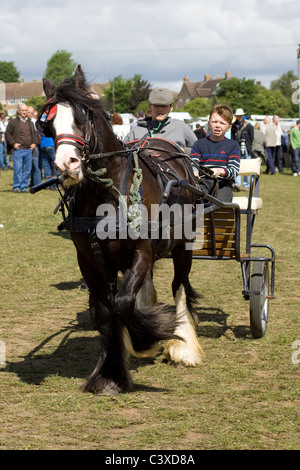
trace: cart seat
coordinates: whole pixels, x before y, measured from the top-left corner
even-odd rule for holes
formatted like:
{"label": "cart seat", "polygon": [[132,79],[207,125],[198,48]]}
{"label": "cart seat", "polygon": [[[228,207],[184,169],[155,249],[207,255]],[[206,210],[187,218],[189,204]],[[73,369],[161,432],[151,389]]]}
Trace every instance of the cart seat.
{"label": "cart seat", "polygon": [[[233,197],[232,202],[238,204],[241,210],[247,210],[248,208],[249,202],[249,198],[247,197]],[[258,197],[252,197],[251,200],[251,205],[249,208],[252,210],[258,210],[262,208],[262,199]]]}
{"label": "cart seat", "polygon": [[241,210],[245,211],[248,210],[256,211],[262,208],[262,200],[259,196],[259,180],[261,164],[261,158],[252,158],[248,159],[240,159],[240,167],[239,176],[250,176],[250,188],[248,197],[242,196],[241,197],[237,196],[233,197],[232,202],[238,204]]}

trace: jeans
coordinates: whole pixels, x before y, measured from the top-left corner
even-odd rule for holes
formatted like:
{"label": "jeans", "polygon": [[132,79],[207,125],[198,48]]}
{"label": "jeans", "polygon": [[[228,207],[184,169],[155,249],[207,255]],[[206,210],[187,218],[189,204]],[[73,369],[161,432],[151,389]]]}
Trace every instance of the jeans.
{"label": "jeans", "polygon": [[[250,176],[244,176],[243,183],[243,187],[245,188],[249,187]],[[245,148],[245,154],[243,155],[241,155],[241,159],[247,159],[251,158],[249,154],[248,153],[247,148]],[[235,180],[235,185],[240,186],[241,184],[241,177],[242,176],[238,175]]]}
{"label": "jeans", "polygon": [[43,147],[41,148],[42,162],[44,170],[45,179],[47,180],[53,176],[57,175],[57,172],[54,167],[55,157],[55,151],[54,147],[49,146],[51,147]]}
{"label": "jeans", "polygon": [[277,167],[279,172],[282,173],[283,171],[283,156],[282,147],[281,145],[277,145],[275,148],[274,154],[275,164]]}
{"label": "jeans", "polygon": [[300,151],[300,147],[293,149],[292,169],[292,173],[298,173],[299,171],[299,161]]}
{"label": "jeans", "polygon": [[32,151],[29,147],[29,149],[19,149],[14,151],[13,159],[14,163],[13,186],[13,191],[20,190],[25,193],[29,185],[29,179],[31,174],[32,164]]}
{"label": "jeans", "polygon": [[32,154],[32,160],[31,179],[31,186],[35,186],[41,183],[42,179],[42,171],[40,163],[39,155],[39,151],[37,147],[35,147]]}
{"label": "jeans", "polygon": [[273,176],[275,173],[275,168],[274,159],[275,147],[266,147],[267,159],[267,168],[266,173],[271,173]]}
{"label": "jeans", "polygon": [[4,169],[5,168],[4,157],[4,143],[0,143],[0,169]]}

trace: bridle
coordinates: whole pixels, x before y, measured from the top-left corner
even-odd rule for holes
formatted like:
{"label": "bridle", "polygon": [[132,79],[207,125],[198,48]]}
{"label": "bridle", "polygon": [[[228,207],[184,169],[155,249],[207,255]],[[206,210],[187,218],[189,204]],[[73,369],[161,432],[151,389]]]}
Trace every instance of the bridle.
{"label": "bridle", "polygon": [[[66,133],[58,134],[56,137],[54,142],[55,146],[55,151],[61,144],[66,144],[74,146],[80,150],[83,156],[86,160],[90,154],[90,143],[91,135],[90,128],[93,127],[93,121],[90,120],[90,111],[88,108],[86,112],[85,136],[84,138],[77,135],[78,134]],[[96,150],[97,144],[97,137],[95,140],[94,152]],[[95,135],[96,137],[96,132]]]}

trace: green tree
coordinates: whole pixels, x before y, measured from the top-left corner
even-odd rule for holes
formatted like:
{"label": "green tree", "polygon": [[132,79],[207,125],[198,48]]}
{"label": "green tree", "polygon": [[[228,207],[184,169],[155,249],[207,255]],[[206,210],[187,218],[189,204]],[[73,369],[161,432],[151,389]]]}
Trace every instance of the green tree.
{"label": "green tree", "polygon": [[123,79],[121,75],[120,75],[111,80],[110,81],[110,86],[104,89],[104,95],[107,107],[110,112],[126,113],[129,112],[129,101],[131,94],[131,79]]}
{"label": "green tree", "polygon": [[129,112],[134,113],[136,109],[140,109],[140,103],[147,100],[152,86],[146,81],[142,79],[141,75],[135,75],[133,78],[125,79],[120,75],[111,80],[110,81],[110,86],[104,89],[104,95],[107,108],[110,112],[127,113]]}
{"label": "green tree", "polygon": [[287,99],[281,92],[280,90],[270,90],[262,86],[258,86],[256,94],[251,105],[251,114],[272,115],[276,114],[284,118],[291,116],[291,108],[292,102]]}
{"label": "green tree", "polygon": [[14,82],[18,82],[20,77],[20,74],[16,68],[13,62],[0,61],[0,80],[1,80],[6,83]]}
{"label": "green tree", "polygon": [[192,100],[183,106],[184,107],[179,110],[185,112],[189,112],[192,117],[201,117],[206,116],[209,114],[212,107],[212,101],[208,98],[197,98],[193,100]]}
{"label": "green tree", "polygon": [[293,94],[295,90],[292,86],[292,83],[298,79],[298,78],[294,73],[293,71],[288,71],[288,72],[280,76],[279,79],[272,81],[270,85],[270,89],[280,91],[285,98],[291,103],[290,110],[290,117],[297,116],[299,111],[299,107],[297,104],[293,104],[292,101],[292,94]]}
{"label": "green tree", "polygon": [[230,79],[221,81],[218,88],[216,92],[216,104],[223,104],[229,106],[233,111],[237,108],[243,108],[246,113],[253,113],[252,109],[252,105],[254,100],[257,93],[257,86],[254,79],[248,79],[244,78],[240,79],[233,77]]}
{"label": "green tree", "polygon": [[141,75],[135,74],[132,80],[131,91],[131,95],[129,101],[129,112],[134,113],[137,109],[141,109],[139,106],[139,104],[147,100],[149,96],[152,86],[148,81],[144,80],[143,80]]}
{"label": "green tree", "polygon": [[[254,79],[239,79],[234,77],[229,80],[221,81],[216,93],[216,103],[228,105],[233,111],[237,108],[243,108],[246,114],[259,114],[272,115],[277,114],[281,117],[291,117],[295,114],[293,111],[293,105],[291,99],[291,95],[294,90],[286,86],[286,80],[276,81],[277,85],[274,82],[273,88],[269,89],[259,84],[256,84]],[[289,80],[294,79],[289,75]],[[288,90],[292,90],[290,93]]]}
{"label": "green tree", "polygon": [[39,111],[40,108],[44,105],[46,101],[46,97],[44,96],[33,96],[27,99],[25,104],[28,106],[32,106],[35,110]]}
{"label": "green tree", "polygon": [[68,52],[65,50],[59,50],[53,54],[47,63],[47,67],[44,74],[45,77],[51,79],[55,85],[59,85],[62,80],[66,78],[70,78],[73,74],[74,71],[77,64],[72,58],[72,53]]}

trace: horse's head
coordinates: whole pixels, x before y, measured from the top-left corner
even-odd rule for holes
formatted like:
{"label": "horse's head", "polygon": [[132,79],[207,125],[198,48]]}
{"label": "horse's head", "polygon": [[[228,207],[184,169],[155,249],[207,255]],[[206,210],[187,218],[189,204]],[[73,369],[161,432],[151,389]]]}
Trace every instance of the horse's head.
{"label": "horse's head", "polygon": [[48,100],[40,112],[37,127],[44,135],[53,137],[55,144],[56,155],[55,164],[57,170],[62,175],[63,185],[66,187],[79,183],[83,178],[84,174],[83,167],[83,163],[87,158],[89,152],[95,153],[101,150],[99,146],[101,143],[97,136],[97,131],[95,128],[96,117],[103,114],[100,101],[93,98],[91,91],[86,82],[84,75],[80,66],[78,66],[73,77],[65,80],[56,88],[52,81],[46,78],[43,79],[44,92]]}

